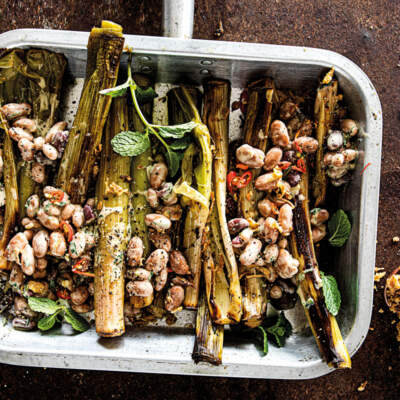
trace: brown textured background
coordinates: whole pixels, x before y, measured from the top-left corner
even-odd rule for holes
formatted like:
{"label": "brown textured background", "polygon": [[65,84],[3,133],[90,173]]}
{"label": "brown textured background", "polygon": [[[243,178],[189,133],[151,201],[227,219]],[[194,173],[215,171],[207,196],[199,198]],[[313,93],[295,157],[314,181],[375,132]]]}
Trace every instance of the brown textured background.
{"label": "brown textured background", "polygon": [[[285,0],[196,0],[194,38],[212,39],[220,18],[225,30],[222,40],[295,45],[326,48],[343,54],[358,64],[368,75],[377,89],[383,106],[384,128],[380,206],[376,265],[389,271],[399,265],[400,244],[392,244],[392,237],[400,234],[398,203],[400,191],[400,141],[399,137],[400,111],[399,89],[400,73],[400,0],[394,0]],[[399,346],[395,339],[394,318],[384,307],[382,283],[377,285],[370,333],[359,351],[353,358],[353,369],[349,371],[337,371],[327,376],[311,381],[280,381],[212,378],[45,369],[40,369],[0,365],[0,399],[62,399],[77,398],[81,400],[98,398],[181,399],[211,398],[216,399],[359,399],[400,399]],[[45,1],[23,0],[0,0],[0,32],[26,27],[83,30],[87,31],[102,19],[111,19],[123,25],[126,33],[152,35],[161,35],[161,0],[107,0],[94,2],[87,0],[49,0]],[[360,384],[367,380],[368,384],[363,392],[356,391]]]}

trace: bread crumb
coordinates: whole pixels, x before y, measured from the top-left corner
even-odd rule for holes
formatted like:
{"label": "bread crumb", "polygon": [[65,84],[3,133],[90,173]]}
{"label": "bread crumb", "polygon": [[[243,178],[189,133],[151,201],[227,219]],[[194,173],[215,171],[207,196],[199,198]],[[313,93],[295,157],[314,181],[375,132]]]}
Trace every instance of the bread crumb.
{"label": "bread crumb", "polygon": [[394,236],[392,239],[392,242],[395,243],[399,242],[400,240],[400,238],[398,236]]}
{"label": "bread crumb", "polygon": [[365,389],[368,383],[368,381],[364,381],[357,389],[359,392],[363,392]]}
{"label": "bread crumb", "polygon": [[384,310],[382,308],[377,311],[380,313],[384,313]]}
{"label": "bread crumb", "polygon": [[372,327],[369,328],[370,331],[374,331],[374,328]]}

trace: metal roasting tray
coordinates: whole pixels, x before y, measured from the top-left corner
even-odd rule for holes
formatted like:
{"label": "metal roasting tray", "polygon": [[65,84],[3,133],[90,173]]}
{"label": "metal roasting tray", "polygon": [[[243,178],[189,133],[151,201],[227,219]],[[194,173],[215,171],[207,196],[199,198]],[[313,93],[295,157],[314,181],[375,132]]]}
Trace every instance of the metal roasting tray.
{"label": "metal roasting tray", "polygon": [[[338,319],[349,353],[353,355],[361,345],[368,331],[372,310],[381,154],[382,132],[382,118],[381,107],[376,90],[364,72],[350,60],[334,52],[319,49],[273,45],[125,35],[126,44],[133,47],[135,53],[134,70],[153,75],[157,83],[191,83],[199,85],[209,76],[230,79],[234,93],[238,93],[250,80],[260,76],[272,76],[280,88],[298,89],[316,85],[322,71],[334,67],[351,116],[359,122],[364,133],[360,139],[361,156],[352,182],[344,189],[340,206],[351,214],[353,225],[351,236],[334,261],[331,271],[337,278],[342,295],[342,306]],[[300,331],[289,338],[285,347],[280,349],[270,345],[269,354],[263,358],[253,344],[225,342],[222,365],[217,367],[204,363],[195,364],[191,357],[194,341],[194,313],[181,312],[177,324],[170,326],[160,323],[155,326],[129,329],[123,337],[114,339],[99,339],[94,329],[76,336],[64,326],[58,333],[25,332],[15,331],[8,325],[0,326],[0,361],[9,364],[46,367],[69,368],[233,377],[298,379],[319,377],[332,371],[321,359],[314,339],[309,331]],[[75,78],[83,78],[85,69],[88,33],[82,32],[29,29],[21,29],[0,34],[0,47],[40,47],[64,53],[68,59],[70,74]],[[73,109],[67,108],[79,98],[79,91],[73,90],[66,94],[66,112],[73,116]],[[361,175],[361,170],[367,162],[373,164]]]}

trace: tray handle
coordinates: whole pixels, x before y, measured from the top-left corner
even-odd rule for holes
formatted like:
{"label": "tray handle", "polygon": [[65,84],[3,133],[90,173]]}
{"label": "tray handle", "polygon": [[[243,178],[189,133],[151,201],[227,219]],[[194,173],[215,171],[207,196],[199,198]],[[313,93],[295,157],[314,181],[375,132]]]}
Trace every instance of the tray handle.
{"label": "tray handle", "polygon": [[163,19],[162,24],[163,36],[187,39],[191,39],[193,34],[194,12],[194,0],[163,0]]}

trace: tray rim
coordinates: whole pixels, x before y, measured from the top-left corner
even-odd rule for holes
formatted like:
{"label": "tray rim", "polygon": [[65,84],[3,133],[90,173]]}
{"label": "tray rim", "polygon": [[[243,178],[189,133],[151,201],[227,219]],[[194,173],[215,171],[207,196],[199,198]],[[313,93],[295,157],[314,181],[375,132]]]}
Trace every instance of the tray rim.
{"label": "tray rim", "polygon": [[[363,176],[360,215],[360,232],[358,248],[358,286],[359,294],[354,324],[346,339],[350,354],[354,355],[363,342],[367,334],[372,313],[373,297],[373,281],[376,247],[367,245],[376,242],[378,213],[381,150],[382,142],[382,109],[376,89],[362,69],[349,59],[333,51],[306,47],[251,43],[169,38],[153,36],[125,35],[126,44],[133,46],[136,53],[143,54],[176,55],[207,59],[229,59],[262,61],[298,64],[310,64],[325,67],[334,66],[336,71],[346,76],[355,84],[366,105],[366,123],[374,133],[370,146],[366,144],[366,149],[375,146],[370,157],[375,163],[375,168],[370,168]],[[74,368],[180,374],[189,375],[300,379],[313,378],[327,374],[333,370],[320,360],[303,367],[286,367],[284,372],[274,366],[244,365],[224,365],[217,370],[213,366],[195,365],[192,361],[190,366],[181,361],[160,361],[149,358],[145,367],[142,359],[128,358],[102,357],[97,355],[60,353],[51,349],[42,353],[9,347],[1,340],[0,345],[0,361],[8,364],[63,368]],[[8,48],[33,46],[35,47],[54,48],[60,51],[67,49],[85,49],[89,33],[85,32],[39,29],[19,29],[0,34],[0,46]],[[60,363],[60,357],[64,357],[64,361]]]}

